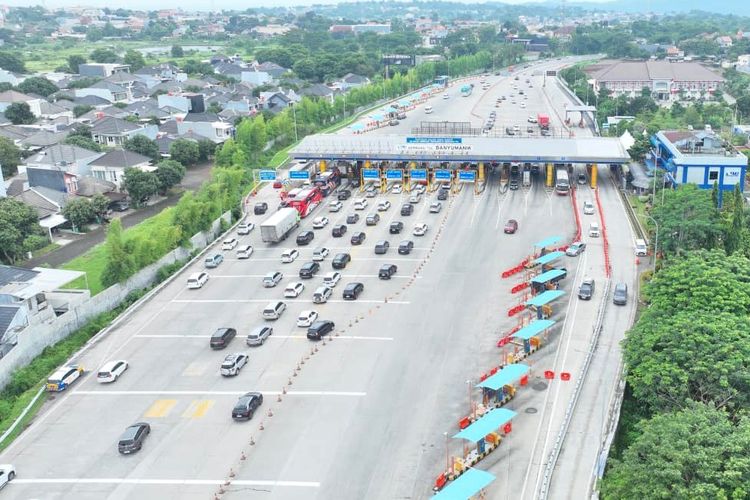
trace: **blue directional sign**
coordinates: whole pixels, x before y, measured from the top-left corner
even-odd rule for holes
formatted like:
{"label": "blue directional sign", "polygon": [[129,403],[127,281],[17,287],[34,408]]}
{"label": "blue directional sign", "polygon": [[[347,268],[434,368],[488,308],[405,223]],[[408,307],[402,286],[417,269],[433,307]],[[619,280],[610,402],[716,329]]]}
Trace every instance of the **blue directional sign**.
{"label": "blue directional sign", "polygon": [[391,180],[402,180],[403,178],[403,171],[399,169],[390,169],[386,171],[386,179]]}
{"label": "blue directional sign", "polygon": [[274,181],[276,178],[276,171],[274,170],[260,170],[259,173],[259,177],[261,181]]}
{"label": "blue directional sign", "polygon": [[459,181],[462,182],[474,182],[476,178],[476,172],[472,170],[468,171],[459,171]]}
{"label": "blue directional sign", "polygon": [[434,179],[440,181],[450,181],[452,177],[452,173],[450,169],[438,169],[440,170],[435,170],[434,175]]}
{"label": "blue directional sign", "polygon": [[289,174],[289,178],[293,180],[306,180],[310,178],[310,174],[309,171],[290,171]]}
{"label": "blue directional sign", "polygon": [[409,144],[462,144],[462,137],[406,137],[406,143]]}
{"label": "blue directional sign", "polygon": [[380,173],[378,169],[363,169],[362,171],[363,175],[363,179],[370,180],[376,180],[380,178]]}
{"label": "blue directional sign", "polygon": [[412,169],[411,168],[410,173],[411,180],[427,180],[427,170],[425,169]]}

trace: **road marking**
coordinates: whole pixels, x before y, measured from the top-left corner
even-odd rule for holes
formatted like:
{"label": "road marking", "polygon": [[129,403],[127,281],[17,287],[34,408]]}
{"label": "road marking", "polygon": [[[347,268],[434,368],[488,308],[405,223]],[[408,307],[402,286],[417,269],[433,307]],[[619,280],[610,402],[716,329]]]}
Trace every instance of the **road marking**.
{"label": "road marking", "polygon": [[[188,365],[182,373],[183,376],[192,377],[202,376],[205,372],[208,366],[206,362],[202,361],[194,361]],[[196,335],[195,337],[199,338],[206,339],[210,338],[210,336],[200,336]],[[149,337],[148,333],[141,335],[137,335],[134,337]]]}
{"label": "road marking", "polygon": [[[157,334],[143,334],[141,335],[137,335],[138,338],[152,338],[156,339],[160,338],[164,339],[183,338],[191,338],[204,340],[210,338],[210,335]],[[195,366],[197,362],[195,362],[190,364],[183,373],[183,375],[190,376],[195,376],[200,375],[205,372],[205,366],[201,365]],[[338,337],[342,339],[359,340],[376,340],[391,341],[395,339],[392,337],[361,336],[353,336],[345,335],[345,336]],[[272,339],[307,338],[306,335],[277,335],[275,334],[267,338]]]}
{"label": "road marking", "polygon": [[[229,278],[233,279],[244,278],[262,278],[266,276],[266,274],[259,275],[252,274],[248,275],[211,275],[211,278]],[[377,278],[380,276],[373,274],[365,274],[361,275],[342,275],[342,278]],[[409,279],[413,277],[410,275],[393,275],[390,279]]]}
{"label": "road marking", "polygon": [[[152,485],[209,486],[222,485],[226,483],[226,479],[147,479],[119,478],[16,478],[10,484],[111,484]],[[231,484],[235,486],[268,486],[291,487],[301,487],[316,488],[320,487],[320,482],[304,481],[285,481],[263,480],[242,480],[232,479]]]}
{"label": "road marking", "polygon": [[[367,340],[388,341],[392,341],[395,339],[392,337],[384,337],[362,336],[352,336],[344,335],[337,337],[337,339],[348,340]],[[278,339],[299,338],[304,339],[308,338],[304,335],[274,335],[269,336],[269,339],[277,338]]]}
{"label": "road marking", "polygon": [[[270,299],[177,299],[171,301],[174,303],[260,303],[268,303]],[[354,301],[346,300],[328,300],[327,303],[353,303],[382,304],[409,305],[411,301],[396,301],[390,300],[387,302],[380,300],[361,300],[359,299]],[[313,303],[312,300],[286,299],[285,298],[284,303]]]}
{"label": "road marking", "polygon": [[[182,391],[166,390],[162,391],[154,390],[124,391],[88,390],[81,390],[70,393],[77,395],[104,396],[143,396],[162,395],[185,396],[238,396],[246,393],[246,390],[234,391],[211,391],[207,390],[203,391],[198,390],[194,391]],[[327,391],[287,391],[286,395],[299,396],[341,396],[364,397],[367,392]],[[265,395],[276,395],[281,394],[281,391],[269,391],[261,390],[260,392]],[[176,404],[177,400],[161,400],[156,402],[152,408],[162,401],[167,401],[172,402],[170,408]]]}
{"label": "road marking", "polygon": [[214,405],[215,401],[213,400],[193,400],[187,410],[181,415],[185,418],[190,418],[195,419],[202,418],[213,405]]}
{"label": "road marking", "polygon": [[152,404],[152,406],[148,409],[144,415],[144,417],[149,418],[162,418],[167,416],[172,409],[177,403],[177,400],[171,399],[161,399],[163,400],[158,400]]}

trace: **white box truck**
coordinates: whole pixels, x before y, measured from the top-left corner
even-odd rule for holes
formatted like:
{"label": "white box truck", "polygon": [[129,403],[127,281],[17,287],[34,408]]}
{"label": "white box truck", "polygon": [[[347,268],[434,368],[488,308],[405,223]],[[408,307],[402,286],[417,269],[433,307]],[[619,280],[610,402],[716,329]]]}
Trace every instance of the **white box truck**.
{"label": "white box truck", "polygon": [[298,227],[300,219],[299,213],[295,208],[287,207],[279,210],[260,225],[261,235],[262,241],[268,243],[277,243],[285,239],[292,230]]}
{"label": "white box truck", "polygon": [[531,184],[531,176],[530,178],[531,173],[530,170],[524,170],[523,173],[522,183],[523,187],[529,187]]}

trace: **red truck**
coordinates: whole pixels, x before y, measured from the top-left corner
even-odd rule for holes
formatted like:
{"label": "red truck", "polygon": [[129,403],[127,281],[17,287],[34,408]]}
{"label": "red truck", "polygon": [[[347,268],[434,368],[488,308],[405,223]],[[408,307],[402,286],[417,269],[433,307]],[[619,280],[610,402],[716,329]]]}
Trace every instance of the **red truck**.
{"label": "red truck", "polygon": [[537,121],[540,128],[540,129],[544,130],[548,130],[549,128],[550,120],[548,115],[539,113],[537,116]]}

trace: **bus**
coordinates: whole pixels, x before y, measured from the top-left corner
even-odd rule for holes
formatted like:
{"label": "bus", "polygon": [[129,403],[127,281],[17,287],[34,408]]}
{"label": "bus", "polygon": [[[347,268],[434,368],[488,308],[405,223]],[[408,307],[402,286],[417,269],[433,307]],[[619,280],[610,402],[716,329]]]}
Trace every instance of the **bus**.
{"label": "bus", "polygon": [[567,168],[563,166],[556,169],[556,175],[555,190],[558,195],[568,195],[570,188],[569,178]]}
{"label": "bus", "polygon": [[462,86],[460,90],[462,98],[463,97],[467,97],[471,95],[473,91],[474,85],[472,84],[467,84]]}
{"label": "bus", "polygon": [[336,166],[332,170],[318,174],[315,178],[314,185],[320,188],[322,195],[326,197],[341,184],[341,175],[340,171]]}
{"label": "bus", "polygon": [[440,75],[442,76],[438,76],[434,79],[433,84],[439,86],[443,87],[447,87],[449,82],[449,76],[445,75]]}
{"label": "bus", "polygon": [[321,202],[323,197],[319,187],[313,187],[309,189],[304,189],[299,192],[292,198],[290,197],[285,200],[289,206],[298,210],[301,218],[306,218]]}

